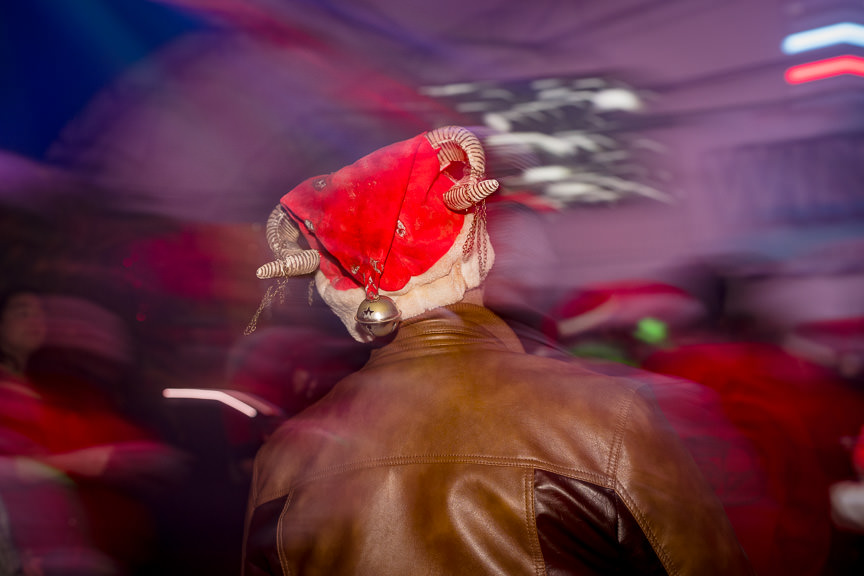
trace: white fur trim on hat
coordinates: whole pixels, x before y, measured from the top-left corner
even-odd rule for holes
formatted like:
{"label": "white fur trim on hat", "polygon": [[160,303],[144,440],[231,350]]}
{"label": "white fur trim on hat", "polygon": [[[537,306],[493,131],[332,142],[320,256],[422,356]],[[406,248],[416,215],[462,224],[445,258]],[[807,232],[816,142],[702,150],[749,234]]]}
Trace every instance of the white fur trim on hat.
{"label": "white fur trim on hat", "polygon": [[[482,238],[475,238],[475,246],[466,260],[462,256],[463,248],[474,218],[473,213],[465,216],[462,230],[447,253],[423,274],[411,278],[404,288],[393,292],[381,290],[380,294],[392,298],[400,311],[403,321],[418,315],[431,309],[456,303],[462,299],[466,291],[479,286],[482,281],[480,270],[480,257],[476,245],[482,245]],[[322,298],[340,319],[354,338],[361,342],[369,342],[373,337],[359,331],[355,317],[358,308],[367,295],[362,288],[347,290],[336,290],[320,270],[315,275],[316,286]],[[477,232],[485,235],[485,266],[487,272],[493,266],[495,254],[483,225]]]}

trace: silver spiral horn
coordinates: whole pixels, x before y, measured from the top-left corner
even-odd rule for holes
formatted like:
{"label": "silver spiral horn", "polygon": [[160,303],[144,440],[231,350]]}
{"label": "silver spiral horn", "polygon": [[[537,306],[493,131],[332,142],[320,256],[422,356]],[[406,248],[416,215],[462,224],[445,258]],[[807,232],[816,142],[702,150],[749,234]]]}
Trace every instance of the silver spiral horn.
{"label": "silver spiral horn", "polygon": [[276,259],[258,268],[256,275],[261,279],[296,276],[308,274],[317,270],[320,264],[320,255],[317,250],[309,249],[302,249],[297,242],[299,238],[299,228],[278,204],[271,213],[267,221],[265,234],[269,245]]}
{"label": "silver spiral horn", "polygon": [[454,161],[465,161],[470,169],[467,175],[444,195],[443,200],[446,206],[452,210],[458,211],[465,210],[484,199],[498,189],[499,183],[493,179],[485,179],[485,153],[479,139],[471,132],[463,127],[455,126],[448,126],[435,129],[427,133],[426,138],[433,147],[439,149],[439,160],[443,167]]}

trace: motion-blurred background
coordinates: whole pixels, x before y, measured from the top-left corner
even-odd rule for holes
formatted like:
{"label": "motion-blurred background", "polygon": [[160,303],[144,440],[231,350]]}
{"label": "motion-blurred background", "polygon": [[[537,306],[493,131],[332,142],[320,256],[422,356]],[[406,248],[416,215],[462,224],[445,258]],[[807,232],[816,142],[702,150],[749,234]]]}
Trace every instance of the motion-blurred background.
{"label": "motion-blurred background", "polygon": [[[264,311],[253,336],[242,335],[269,284],[255,279],[255,268],[268,260],[261,225],[282,195],[306,177],[335,170],[384,145],[448,123],[471,127],[487,145],[490,172],[503,186],[487,210],[497,258],[487,284],[487,302],[513,324],[533,353],[564,353],[697,382],[718,396],[724,414],[750,442],[760,469],[763,528],[746,519],[736,524],[765,574],[782,564],[771,550],[785,550],[785,574],[844,574],[861,567],[861,528],[837,518],[827,495],[830,485],[859,479],[851,457],[864,412],[864,2],[847,0],[495,0],[416,2],[397,0],[2,0],[0,15],[0,289],[32,291],[44,299],[47,348],[31,357],[25,379],[67,415],[54,418],[49,453],[147,441],[160,446],[146,459],[137,451],[115,451],[153,477],[144,487],[107,479],[76,500],[104,562],[76,564],[84,574],[236,574],[250,459],[272,426],[365,360],[321,301],[309,293],[308,278],[289,282],[286,295]],[[50,498],[4,488],[14,542],[16,501],[27,515]],[[164,389],[231,390],[222,400],[164,397]],[[269,403],[252,417],[223,402],[245,393]],[[75,549],[37,539],[32,550]],[[793,482],[815,467],[820,477]]]}

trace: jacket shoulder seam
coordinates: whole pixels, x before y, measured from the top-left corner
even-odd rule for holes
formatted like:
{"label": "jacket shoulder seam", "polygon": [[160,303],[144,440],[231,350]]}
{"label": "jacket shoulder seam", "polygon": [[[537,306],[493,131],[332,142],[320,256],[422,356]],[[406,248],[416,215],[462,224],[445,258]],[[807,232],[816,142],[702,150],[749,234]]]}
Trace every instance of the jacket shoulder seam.
{"label": "jacket shoulder seam", "polygon": [[397,456],[360,460],[326,468],[297,478],[290,485],[278,490],[259,495],[258,504],[283,497],[300,486],[330,477],[361,470],[392,466],[402,466],[418,464],[459,463],[547,470],[554,473],[582,480],[610,488],[614,488],[614,479],[609,475],[583,468],[563,466],[535,458],[516,458],[469,454],[429,454],[421,455]]}
{"label": "jacket shoulder seam", "polygon": [[287,511],[291,503],[293,495],[293,490],[289,490],[277,523],[277,531],[276,535],[277,541],[277,551],[281,567],[284,575],[287,576],[292,576],[292,572],[288,563],[288,558],[286,557],[284,547],[279,544],[279,540],[282,533],[283,525]]}
{"label": "jacket shoulder seam", "polygon": [[618,412],[614,430],[613,443],[609,453],[609,459],[606,472],[608,477],[617,479],[617,473],[624,441],[625,430],[634,403],[636,391],[631,389],[631,392],[622,403],[623,405]]}

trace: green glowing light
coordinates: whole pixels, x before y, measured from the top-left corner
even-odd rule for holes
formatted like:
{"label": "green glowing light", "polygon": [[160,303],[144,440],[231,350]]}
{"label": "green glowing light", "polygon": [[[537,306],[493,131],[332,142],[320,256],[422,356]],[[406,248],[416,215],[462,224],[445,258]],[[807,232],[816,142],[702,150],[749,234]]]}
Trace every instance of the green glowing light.
{"label": "green glowing light", "polygon": [[656,344],[662,342],[668,338],[668,326],[663,322],[655,318],[647,317],[641,319],[638,323],[633,335],[636,338],[650,344]]}

